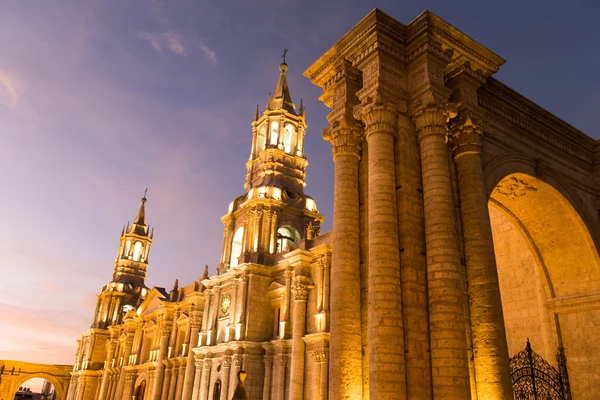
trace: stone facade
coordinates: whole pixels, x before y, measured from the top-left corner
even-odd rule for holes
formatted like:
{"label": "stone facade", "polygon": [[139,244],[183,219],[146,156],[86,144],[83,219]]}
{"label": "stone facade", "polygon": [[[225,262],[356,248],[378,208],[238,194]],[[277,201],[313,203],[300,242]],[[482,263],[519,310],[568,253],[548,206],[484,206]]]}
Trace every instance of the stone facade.
{"label": "stone facade", "polygon": [[535,351],[555,366],[557,348],[565,348],[573,399],[593,399],[600,380],[596,367],[600,362],[600,262],[597,249],[600,243],[600,145],[493,78],[504,60],[428,11],[405,25],[374,9],[304,73],[324,91],[321,99],[331,110],[322,138],[331,143],[335,170],[333,232],[320,235],[321,216],[313,199],[304,193],[307,162],[304,154],[305,110],[294,105],[286,82],[287,64],[281,63],[279,79],[263,113],[256,109],[244,194],[234,200],[222,220],[224,227],[223,247],[217,275],[207,276],[183,288],[147,288],[144,283],[152,237],[145,220],[145,197],[134,223],[123,230],[112,282],[101,290],[90,330],[82,334],[67,399],[223,400],[233,398],[239,371],[246,371],[245,389],[249,399],[424,399],[513,399],[508,358],[523,349],[528,337]]}
{"label": "stone facade", "polygon": [[[545,358],[555,365],[557,348],[565,348],[573,398],[594,399],[592,388],[600,383],[595,371],[600,302],[598,199],[599,188],[598,143],[506,87],[492,77],[505,61],[430,12],[424,12],[405,26],[379,10],[372,11],[306,71],[305,76],[323,89],[322,101],[331,109],[322,137],[332,143],[335,168],[331,310],[329,398],[334,399],[513,399],[508,357],[524,349],[527,337]],[[361,317],[348,322],[343,316],[360,313]]]}

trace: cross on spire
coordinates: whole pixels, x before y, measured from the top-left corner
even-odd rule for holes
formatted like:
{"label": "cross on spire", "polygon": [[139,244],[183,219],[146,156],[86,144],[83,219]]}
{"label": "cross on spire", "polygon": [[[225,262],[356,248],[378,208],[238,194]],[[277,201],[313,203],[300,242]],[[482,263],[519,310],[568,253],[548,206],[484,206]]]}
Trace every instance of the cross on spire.
{"label": "cross on spire", "polygon": [[286,62],[285,63],[286,54],[288,51],[287,47],[286,49],[285,47],[284,50],[282,57],[284,65]]}

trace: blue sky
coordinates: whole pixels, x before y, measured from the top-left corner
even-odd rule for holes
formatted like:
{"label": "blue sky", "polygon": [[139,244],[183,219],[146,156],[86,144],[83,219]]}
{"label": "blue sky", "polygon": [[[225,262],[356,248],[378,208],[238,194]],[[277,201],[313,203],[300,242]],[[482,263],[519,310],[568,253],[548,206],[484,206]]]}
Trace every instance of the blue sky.
{"label": "blue sky", "polygon": [[205,263],[214,272],[221,252],[222,230],[220,219],[231,200],[242,193],[251,140],[251,122],[257,102],[263,108],[277,80],[281,53],[288,47],[288,80],[295,103],[303,97],[307,112],[306,152],[309,163],[306,193],[314,197],[326,220],[324,231],[331,229],[333,174],[330,145],[320,138],[325,122],[326,109],[317,99],[321,91],[302,76],[302,72],[375,6],[406,24],[427,8],[508,61],[495,77],[594,138],[600,138],[597,119],[600,101],[600,26],[596,21],[600,8],[597,1],[359,1],[307,1],[91,0],[5,0],[0,3],[0,272],[0,359],[20,359],[43,362],[72,363],[78,333],[89,327],[97,291],[110,280],[121,227],[134,217],[144,190],[148,186],[147,221],[156,228],[147,284],[170,287],[177,277],[183,285],[201,276]]}

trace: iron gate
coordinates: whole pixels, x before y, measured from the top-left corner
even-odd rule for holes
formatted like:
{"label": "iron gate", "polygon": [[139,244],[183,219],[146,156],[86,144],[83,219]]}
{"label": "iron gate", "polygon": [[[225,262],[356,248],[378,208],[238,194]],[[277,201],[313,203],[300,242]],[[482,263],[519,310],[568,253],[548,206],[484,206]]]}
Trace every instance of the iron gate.
{"label": "iron gate", "polygon": [[510,359],[510,368],[512,385],[516,400],[571,400],[569,384],[566,363],[566,359],[563,348],[559,348],[556,356],[558,368],[558,371],[540,356],[532,350],[529,340],[527,340],[527,344],[525,349],[514,356]]}

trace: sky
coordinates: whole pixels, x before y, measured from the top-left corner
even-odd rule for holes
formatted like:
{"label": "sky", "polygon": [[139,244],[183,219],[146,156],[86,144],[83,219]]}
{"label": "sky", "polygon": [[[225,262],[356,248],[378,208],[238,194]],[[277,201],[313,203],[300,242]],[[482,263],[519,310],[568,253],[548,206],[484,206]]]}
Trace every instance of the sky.
{"label": "sky", "polygon": [[333,169],[331,146],[320,138],[327,110],[317,99],[322,91],[302,76],[303,71],[376,6],[405,24],[427,8],[508,61],[494,77],[594,138],[600,138],[597,118],[600,101],[599,1],[516,1],[406,0],[402,1],[226,0],[0,0],[0,358],[59,364],[73,364],[76,338],[91,325],[96,293],[110,281],[122,226],[135,217],[144,189],[148,187],[147,221],[156,228],[146,285],[171,288],[176,277],[183,286],[200,277],[206,264],[214,274],[221,254],[223,228],[220,220],[230,201],[242,193],[251,142],[251,123],[257,102],[262,110],[277,81],[283,48],[288,48],[288,81],[294,102],[303,99],[307,112],[306,156],[309,162],[306,193],[314,198],[326,219],[322,232],[332,229]]}

